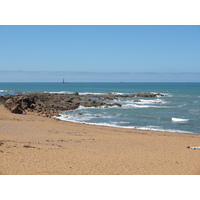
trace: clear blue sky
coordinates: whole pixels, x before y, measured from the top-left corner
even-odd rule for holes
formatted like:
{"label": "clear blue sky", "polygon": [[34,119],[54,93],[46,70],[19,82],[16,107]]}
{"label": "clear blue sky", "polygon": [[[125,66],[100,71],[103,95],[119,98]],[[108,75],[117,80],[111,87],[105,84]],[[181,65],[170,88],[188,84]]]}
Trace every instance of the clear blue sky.
{"label": "clear blue sky", "polygon": [[121,26],[0,26],[0,82],[7,81],[58,81],[62,78],[72,81],[200,81],[200,26],[126,26]]}

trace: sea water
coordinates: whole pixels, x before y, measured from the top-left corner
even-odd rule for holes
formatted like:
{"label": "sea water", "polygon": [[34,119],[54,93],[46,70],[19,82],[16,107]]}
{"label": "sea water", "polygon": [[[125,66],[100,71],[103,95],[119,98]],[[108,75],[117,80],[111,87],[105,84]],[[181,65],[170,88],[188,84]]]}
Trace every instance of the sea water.
{"label": "sea water", "polygon": [[[152,130],[200,134],[200,83],[128,83],[124,82],[116,83],[73,83],[68,83],[0,83],[0,95],[11,94],[15,94],[19,92],[40,92],[63,93],[72,93],[77,92],[80,94],[102,94],[107,93],[126,94],[143,93],[141,92],[161,93],[166,95],[164,96],[159,96],[155,98],[143,98],[139,97],[123,98],[119,98],[108,102],[110,103],[118,103],[122,104],[122,107],[113,107],[107,108],[103,107],[95,108],[87,108],[82,106],[75,110],[63,112],[59,118],[62,120],[84,123],[110,126],[128,128],[130,129],[135,128],[145,130]],[[134,102],[134,100],[141,100],[138,102]]]}

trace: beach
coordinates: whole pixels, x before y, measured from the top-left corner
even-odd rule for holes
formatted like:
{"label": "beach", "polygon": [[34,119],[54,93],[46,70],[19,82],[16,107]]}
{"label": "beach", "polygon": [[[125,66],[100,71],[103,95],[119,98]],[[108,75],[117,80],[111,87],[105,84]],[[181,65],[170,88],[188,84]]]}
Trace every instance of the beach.
{"label": "beach", "polygon": [[1,105],[0,110],[0,174],[3,175],[173,175],[177,174],[186,175],[196,175],[200,174],[200,165],[199,150],[188,149],[187,146],[200,146],[200,135],[190,134],[174,133],[129,129],[68,122],[39,116],[29,113],[25,115],[19,114],[13,114]]}

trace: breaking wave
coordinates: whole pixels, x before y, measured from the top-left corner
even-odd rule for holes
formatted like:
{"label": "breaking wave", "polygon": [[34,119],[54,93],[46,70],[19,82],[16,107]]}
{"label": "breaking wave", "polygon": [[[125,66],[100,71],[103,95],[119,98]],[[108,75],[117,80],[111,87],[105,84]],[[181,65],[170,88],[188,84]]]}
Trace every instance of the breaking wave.
{"label": "breaking wave", "polygon": [[174,122],[188,122],[190,120],[188,119],[175,118],[172,118],[171,120]]}
{"label": "breaking wave", "polygon": [[8,90],[0,90],[0,93],[12,92],[14,91]]}
{"label": "breaking wave", "polygon": [[[88,115],[84,117],[80,119],[83,119],[79,121],[77,117],[67,116],[68,115],[63,115],[54,118],[56,118],[65,121],[80,123],[85,124],[97,125],[102,126],[115,127],[119,128],[134,129],[142,130],[157,131],[165,132],[182,133],[187,133],[191,134],[194,132],[180,130],[166,129],[163,128],[158,126],[129,126],[127,125],[131,123],[130,122],[126,122],[120,121],[116,122],[116,121],[111,123],[103,122],[96,123],[94,122],[87,122],[88,119],[96,117],[100,117],[101,116],[97,116],[93,115],[94,116]],[[112,116],[104,116],[104,118],[112,118]]]}

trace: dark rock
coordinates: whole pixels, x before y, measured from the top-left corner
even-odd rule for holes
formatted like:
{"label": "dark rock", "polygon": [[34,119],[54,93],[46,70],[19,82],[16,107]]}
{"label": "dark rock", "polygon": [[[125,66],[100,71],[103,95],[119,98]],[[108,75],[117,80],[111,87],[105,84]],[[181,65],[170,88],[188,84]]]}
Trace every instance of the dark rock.
{"label": "dark rock", "polygon": [[0,146],[1,146],[5,143],[2,142],[0,142]]}
{"label": "dark rock", "polygon": [[110,107],[115,106],[121,107],[122,105],[118,103],[113,103],[115,104],[106,104],[106,107]]}
{"label": "dark rock", "polygon": [[19,104],[15,104],[17,105],[12,106],[10,110],[12,112],[10,113],[22,114],[23,111],[22,110]]}
{"label": "dark rock", "polygon": [[141,100],[135,100],[132,102],[141,102]]}
{"label": "dark rock", "polygon": [[9,110],[11,107],[14,103],[14,101],[12,99],[8,99],[7,101],[6,99],[5,106],[5,108],[6,106]]}
{"label": "dark rock", "polygon": [[28,108],[29,106],[30,105],[26,102],[22,101],[21,103],[21,107],[23,111],[24,110]]}
{"label": "dark rock", "polygon": [[158,93],[140,93],[132,95],[132,97],[154,97],[161,96],[165,96],[165,95]]}
{"label": "dark rock", "polygon": [[4,98],[8,99],[11,98],[12,95],[7,94],[3,96],[5,97]]}
{"label": "dark rock", "polygon": [[7,99],[3,96],[0,96],[0,104],[3,104],[4,105]]}
{"label": "dark rock", "polygon": [[75,96],[78,96],[79,94],[80,93],[76,92],[72,94]]}
{"label": "dark rock", "polygon": [[36,147],[28,145],[25,145],[22,147],[27,148],[36,148]]}
{"label": "dark rock", "polygon": [[73,99],[74,98],[68,98],[64,99],[65,104],[67,102],[68,102],[72,103]]}
{"label": "dark rock", "polygon": [[81,99],[81,101],[86,102],[87,102],[92,100],[88,98],[83,98],[85,99]]}

